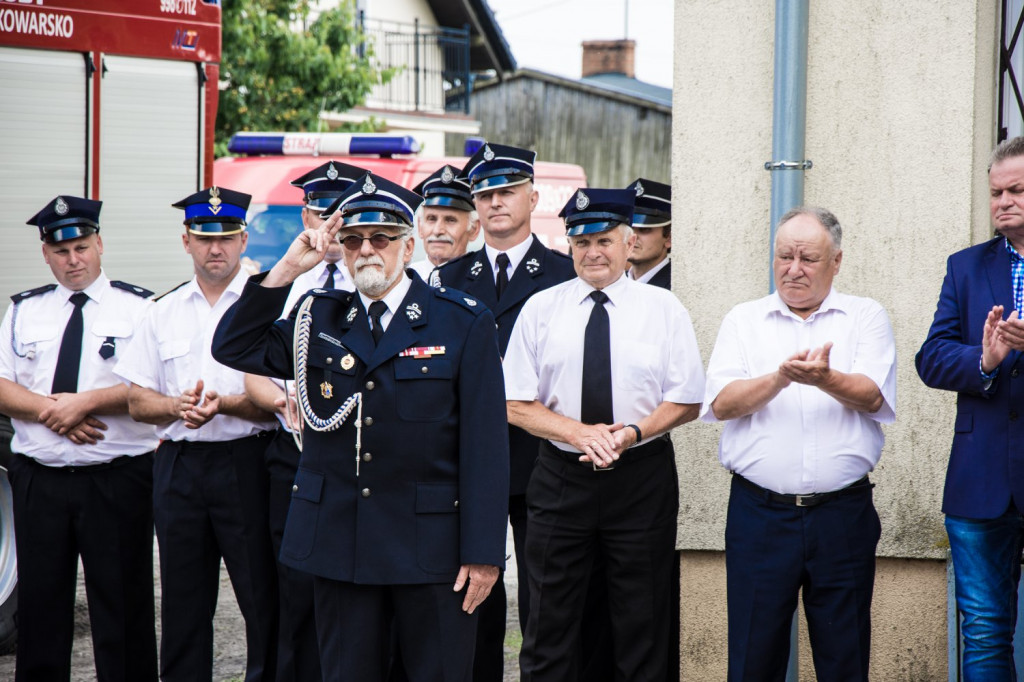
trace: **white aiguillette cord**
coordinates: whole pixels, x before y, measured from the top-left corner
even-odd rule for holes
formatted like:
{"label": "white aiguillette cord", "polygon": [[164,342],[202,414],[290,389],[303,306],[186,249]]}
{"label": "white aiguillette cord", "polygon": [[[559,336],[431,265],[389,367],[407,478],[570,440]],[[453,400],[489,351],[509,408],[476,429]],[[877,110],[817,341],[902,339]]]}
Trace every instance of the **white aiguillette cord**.
{"label": "white aiguillette cord", "polygon": [[341,427],[354,408],[357,410],[355,425],[356,429],[355,455],[356,473],[358,477],[361,449],[362,403],[361,392],[355,393],[345,400],[335,413],[327,419],[322,419],[313,411],[308,399],[307,368],[310,330],[312,319],[310,310],[314,297],[308,295],[299,308],[295,322],[293,339],[294,359],[294,372],[296,388],[296,398],[301,420],[297,429],[292,433],[300,452],[303,446],[302,431],[305,424],[315,431],[322,432],[334,431]]}

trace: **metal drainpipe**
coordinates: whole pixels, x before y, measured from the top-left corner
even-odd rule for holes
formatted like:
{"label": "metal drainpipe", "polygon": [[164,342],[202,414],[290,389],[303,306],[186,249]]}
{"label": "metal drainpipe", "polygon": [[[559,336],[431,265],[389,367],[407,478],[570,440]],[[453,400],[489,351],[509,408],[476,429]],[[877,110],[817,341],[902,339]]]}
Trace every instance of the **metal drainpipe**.
{"label": "metal drainpipe", "polygon": [[[775,11],[774,76],[772,143],[772,160],[763,165],[771,174],[769,261],[769,293],[775,292],[773,265],[776,232],[780,218],[789,210],[804,203],[804,171],[812,167],[812,162],[805,159],[806,105],[807,84],[808,0],[776,0]],[[794,616],[791,628],[791,643],[786,682],[796,682],[798,678],[798,611]]]}
{"label": "metal drainpipe", "polygon": [[772,142],[772,160],[764,164],[765,170],[772,172],[770,213],[769,272],[769,292],[775,292],[772,266],[776,231],[779,219],[791,208],[801,205],[804,199],[804,170],[812,167],[811,161],[805,159],[806,100],[808,22],[808,0],[775,0],[774,86]]}

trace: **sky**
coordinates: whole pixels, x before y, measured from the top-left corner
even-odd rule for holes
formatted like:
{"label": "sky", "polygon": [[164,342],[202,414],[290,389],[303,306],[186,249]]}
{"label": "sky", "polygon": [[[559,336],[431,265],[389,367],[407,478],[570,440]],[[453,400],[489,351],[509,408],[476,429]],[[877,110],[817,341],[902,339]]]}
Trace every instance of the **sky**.
{"label": "sky", "polygon": [[[571,78],[579,78],[581,74],[582,44],[584,40],[618,39],[627,37],[636,41],[636,77],[640,80],[665,87],[672,87],[673,27],[673,0],[487,0],[519,66],[531,68]],[[628,36],[626,32],[627,4],[628,8]]]}

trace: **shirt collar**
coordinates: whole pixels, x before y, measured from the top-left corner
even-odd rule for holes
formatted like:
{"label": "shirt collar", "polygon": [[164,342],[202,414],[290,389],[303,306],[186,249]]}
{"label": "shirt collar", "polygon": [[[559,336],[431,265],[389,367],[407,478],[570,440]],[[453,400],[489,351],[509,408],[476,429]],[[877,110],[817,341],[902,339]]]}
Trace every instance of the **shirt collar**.
{"label": "shirt collar", "polygon": [[[633,281],[624,273],[614,282],[600,290],[608,296],[610,302],[614,305],[618,297],[622,295],[625,289],[633,284]],[[574,297],[577,303],[583,303],[596,288],[577,277],[576,295]]]}
{"label": "shirt collar", "polygon": [[[412,280],[402,270],[399,281],[382,300],[387,307],[388,312],[394,314],[406,296],[412,284]],[[365,310],[369,310],[369,305],[375,301],[359,290],[358,294]]]}
{"label": "shirt collar", "polygon": [[509,257],[510,265],[510,269],[509,278],[515,272],[518,265],[525,257],[533,242],[532,232],[529,237],[519,244],[504,251],[500,251],[490,246],[485,243],[484,250],[491,267],[492,273],[497,272],[496,256],[501,253],[505,253]]}
{"label": "shirt collar", "polygon": [[[94,282],[82,290],[92,301],[99,302],[102,298],[103,294],[109,287],[109,281],[102,269]],[[68,302],[71,296],[77,292],[69,289],[62,284],[58,283],[56,291],[64,303]]]}
{"label": "shirt collar", "polygon": [[[846,314],[848,310],[841,295],[832,287],[829,292],[817,310],[802,321],[808,321],[821,314],[832,310]],[[796,319],[802,319],[792,312],[781,298],[777,290],[769,296],[769,304],[765,312],[765,318],[776,313]]]}
{"label": "shirt collar", "polygon": [[1022,261],[1024,259],[1021,255],[1013,246],[1004,235],[1004,244],[1006,249],[1010,256],[1012,262]]}
{"label": "shirt collar", "polygon": [[[233,294],[236,299],[240,297],[246,283],[250,276],[244,267],[240,267],[237,273],[226,288],[224,292]],[[197,296],[207,300],[203,292],[198,283],[198,277],[195,275],[184,288],[187,297]]]}
{"label": "shirt collar", "polygon": [[636,278],[633,274],[634,271],[632,267],[627,273],[630,278],[641,283],[648,283],[656,274],[669,265],[671,257],[667,256],[656,265],[641,276]]}

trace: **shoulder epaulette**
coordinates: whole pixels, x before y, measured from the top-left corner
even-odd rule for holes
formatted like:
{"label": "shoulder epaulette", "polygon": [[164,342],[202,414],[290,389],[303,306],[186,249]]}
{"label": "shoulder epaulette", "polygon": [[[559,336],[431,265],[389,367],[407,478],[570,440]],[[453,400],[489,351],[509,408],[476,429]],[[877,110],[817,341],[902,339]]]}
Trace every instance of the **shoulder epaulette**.
{"label": "shoulder epaulette", "polygon": [[131,293],[143,298],[148,298],[153,296],[154,292],[150,290],[122,281],[110,281],[111,286]]}
{"label": "shoulder epaulette", "polygon": [[329,289],[317,288],[307,291],[308,295],[314,296],[320,298],[330,298],[347,305],[352,299],[354,292],[342,289]]}
{"label": "shoulder epaulette", "polygon": [[40,294],[49,292],[55,290],[57,285],[52,283],[37,288],[15,294],[11,296],[12,303],[17,304],[24,300]]}
{"label": "shoulder epaulette", "polygon": [[572,261],[572,257],[569,255],[559,250],[551,248],[549,250],[550,254],[556,255],[567,260]]}
{"label": "shoulder epaulette", "polygon": [[487,309],[485,305],[475,298],[466,293],[447,286],[440,286],[442,287],[432,289],[437,297],[445,299],[457,303],[467,310],[477,314]]}
{"label": "shoulder epaulette", "polygon": [[160,301],[164,297],[189,283],[192,280],[187,280],[160,295],[153,299],[155,301]]}

